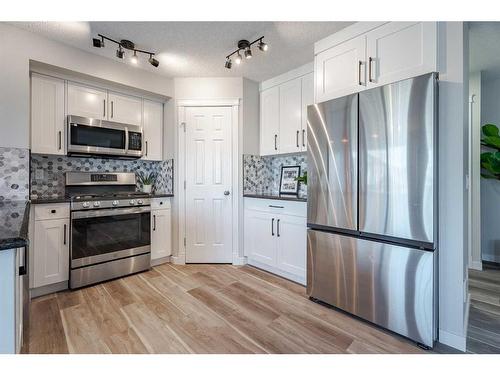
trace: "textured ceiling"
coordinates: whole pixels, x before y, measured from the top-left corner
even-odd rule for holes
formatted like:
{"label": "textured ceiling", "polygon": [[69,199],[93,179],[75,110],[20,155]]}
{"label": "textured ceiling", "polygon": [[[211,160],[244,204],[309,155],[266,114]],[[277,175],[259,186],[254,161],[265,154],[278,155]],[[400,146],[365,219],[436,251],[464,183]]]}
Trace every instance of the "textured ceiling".
{"label": "textured ceiling", "polygon": [[[313,51],[315,42],[351,24],[353,22],[14,22],[13,25],[75,47],[120,61],[115,57],[116,47],[110,43],[101,49],[92,47],[92,38],[101,33],[117,40],[128,39],[136,43],[136,48],[155,51],[161,66],[156,69],[149,65],[146,56],[139,58],[138,68],[144,69],[170,77],[241,76],[257,81],[262,81],[302,65],[313,60]],[[224,68],[225,56],[234,50],[239,39],[253,40],[263,35],[270,48],[265,54],[254,48],[253,58],[230,70]],[[122,63],[131,64],[127,56]]]}
{"label": "textured ceiling", "polygon": [[469,68],[471,72],[483,71],[484,76],[495,77],[500,76],[500,22],[470,22],[469,27],[469,38],[470,64]]}

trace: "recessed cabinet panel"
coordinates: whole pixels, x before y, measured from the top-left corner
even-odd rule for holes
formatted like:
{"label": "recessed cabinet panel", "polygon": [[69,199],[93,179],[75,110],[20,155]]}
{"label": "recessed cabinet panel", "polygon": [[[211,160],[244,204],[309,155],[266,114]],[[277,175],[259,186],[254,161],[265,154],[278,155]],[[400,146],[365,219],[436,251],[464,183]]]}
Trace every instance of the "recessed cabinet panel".
{"label": "recessed cabinet panel", "polygon": [[144,155],[143,159],[148,160],[163,160],[163,104],[146,100],[144,100],[143,107],[144,125],[143,123],[144,141]]}
{"label": "recessed cabinet panel", "polygon": [[262,91],[261,93],[260,112],[260,151],[261,155],[271,155],[279,153],[279,129],[280,119],[279,121],[280,112],[279,108],[280,102],[280,97],[279,86]]}
{"label": "recessed cabinet panel", "polygon": [[302,152],[307,151],[307,133],[308,129],[307,122],[307,106],[314,104],[314,77],[313,72],[302,77],[302,102],[301,123],[300,146]]}
{"label": "recessed cabinet panel", "polygon": [[108,119],[112,121],[128,124],[140,126],[142,125],[142,101],[140,98],[111,92],[109,92],[108,114]]}
{"label": "recessed cabinet panel", "polygon": [[366,80],[365,76],[366,72],[366,38],[364,35],[335,46],[317,55],[315,61],[316,87],[316,102],[321,102],[338,97],[363,90],[366,86]]}
{"label": "recessed cabinet panel", "polygon": [[279,141],[280,139],[279,148],[280,153],[286,153],[301,152],[301,137],[302,115],[302,81],[300,77],[280,85],[279,90]]}
{"label": "recessed cabinet panel", "polygon": [[276,236],[275,228],[276,222],[272,214],[265,213],[251,210],[247,210],[245,216],[245,250],[249,258],[270,266],[276,266],[276,258],[277,244],[275,240]]}
{"label": "recessed cabinet panel", "polygon": [[171,232],[171,209],[160,209],[151,211],[152,218],[151,225],[152,225],[151,236],[151,259],[153,260],[163,258],[172,255]]}
{"label": "recessed cabinet panel", "polygon": [[61,155],[65,154],[64,130],[65,116],[64,108],[65,92],[65,84],[63,80],[51,77],[33,74],[31,80],[31,152],[36,153]]}
{"label": "recessed cabinet panel", "polygon": [[67,89],[67,114],[106,120],[108,115],[107,110],[107,91],[91,87],[70,82],[68,82]]}
{"label": "recessed cabinet panel", "polygon": [[369,67],[368,87],[374,87],[417,76],[426,73],[436,71],[436,57],[437,51],[436,28],[436,22],[391,22],[374,30],[367,34],[367,55]]}
{"label": "recessed cabinet panel", "polygon": [[306,228],[306,218],[283,215],[278,216],[276,225],[278,242],[277,255],[277,265],[280,269],[293,274],[305,276],[306,272],[306,239],[307,235]]}

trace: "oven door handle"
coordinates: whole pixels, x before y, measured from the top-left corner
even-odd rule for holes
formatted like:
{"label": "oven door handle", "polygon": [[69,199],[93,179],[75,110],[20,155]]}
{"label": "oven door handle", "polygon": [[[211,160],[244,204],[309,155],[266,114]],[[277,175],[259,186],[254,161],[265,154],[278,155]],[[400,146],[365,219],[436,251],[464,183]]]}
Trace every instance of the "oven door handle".
{"label": "oven door handle", "polygon": [[143,207],[120,208],[103,209],[83,211],[76,211],[72,212],[72,218],[75,219],[89,218],[100,217],[113,216],[131,214],[137,214],[150,212],[151,210],[150,206],[141,206]]}

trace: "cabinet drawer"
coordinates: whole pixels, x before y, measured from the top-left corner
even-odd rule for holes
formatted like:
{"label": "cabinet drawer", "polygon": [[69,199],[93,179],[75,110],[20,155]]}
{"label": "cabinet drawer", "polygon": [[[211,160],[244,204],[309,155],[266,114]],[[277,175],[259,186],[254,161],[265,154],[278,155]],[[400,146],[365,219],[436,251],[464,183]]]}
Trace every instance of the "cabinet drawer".
{"label": "cabinet drawer", "polygon": [[164,197],[166,198],[153,198],[151,201],[151,209],[155,210],[162,209],[170,209],[171,207],[171,201],[169,197]]}
{"label": "cabinet drawer", "polygon": [[70,214],[70,208],[68,203],[59,203],[57,204],[40,204],[35,206],[34,209],[35,216],[35,220],[60,219],[69,218]]}
{"label": "cabinet drawer", "polygon": [[255,210],[276,214],[295,215],[293,216],[307,217],[307,202],[299,202],[279,200],[270,199],[252,198],[244,198],[245,210]]}

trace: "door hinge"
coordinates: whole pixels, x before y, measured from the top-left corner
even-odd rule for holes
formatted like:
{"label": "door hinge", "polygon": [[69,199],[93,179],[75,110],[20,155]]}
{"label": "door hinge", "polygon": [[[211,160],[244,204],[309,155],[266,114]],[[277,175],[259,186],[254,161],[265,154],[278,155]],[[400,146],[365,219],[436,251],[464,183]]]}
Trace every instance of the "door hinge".
{"label": "door hinge", "polygon": [[185,122],[181,122],[181,126],[183,127],[184,134],[186,131],[186,123]]}
{"label": "door hinge", "polygon": [[186,247],[186,237],[184,237],[184,247]]}

